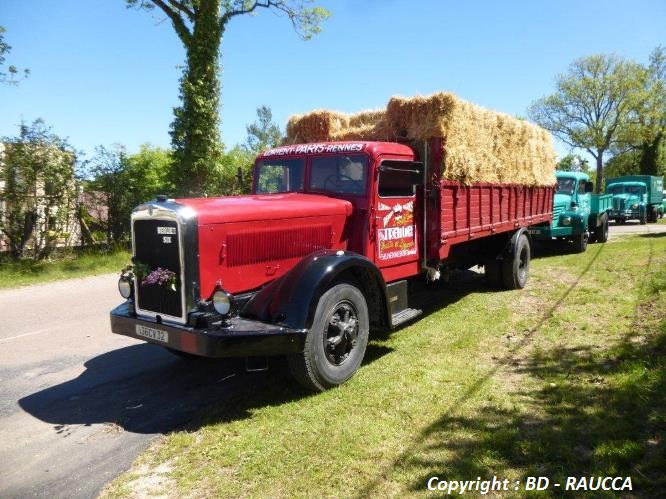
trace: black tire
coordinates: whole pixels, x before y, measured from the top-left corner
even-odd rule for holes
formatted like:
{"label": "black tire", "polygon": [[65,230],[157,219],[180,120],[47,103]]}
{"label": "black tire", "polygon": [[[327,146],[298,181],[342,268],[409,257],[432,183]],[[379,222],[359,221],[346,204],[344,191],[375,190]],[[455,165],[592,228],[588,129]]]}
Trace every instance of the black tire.
{"label": "black tire", "polygon": [[640,223],[641,225],[645,225],[647,222],[647,216],[645,211],[644,210],[640,216]]}
{"label": "black tire", "polygon": [[586,231],[584,233],[577,235],[572,238],[573,241],[574,253],[584,253],[587,248],[589,235]]}
{"label": "black tire", "polygon": [[595,228],[595,240],[600,243],[605,243],[608,239],[608,234],[609,230],[608,219],[605,215],[602,215],[601,220],[601,224]]}
{"label": "black tire", "polygon": [[651,223],[656,223],[658,220],[658,212],[656,208],[654,208],[650,211],[650,215],[648,218],[648,222]]}
{"label": "black tire", "polygon": [[318,302],[312,326],[307,334],[303,351],[287,357],[290,372],[295,379],[307,389],[319,392],[339,385],[352,377],[359,367],[363,359],[369,337],[369,318],[366,300],[362,293],[355,287],[349,284],[343,283],[334,286],[324,293]]}
{"label": "black tire", "polygon": [[529,241],[526,235],[523,233],[518,236],[511,253],[502,262],[502,281],[506,289],[522,289],[526,284],[529,274],[529,269],[531,254],[531,250]]}

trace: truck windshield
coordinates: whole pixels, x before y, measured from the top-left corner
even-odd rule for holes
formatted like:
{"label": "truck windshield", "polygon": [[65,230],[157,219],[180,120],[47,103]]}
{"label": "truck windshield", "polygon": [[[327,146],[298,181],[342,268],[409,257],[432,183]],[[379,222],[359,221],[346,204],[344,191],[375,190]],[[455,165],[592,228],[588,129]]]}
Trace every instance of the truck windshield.
{"label": "truck windshield", "polygon": [[329,155],[316,157],[312,158],[312,166],[309,186],[311,190],[322,191],[344,194],[361,194],[365,192],[366,181],[368,166],[368,158],[364,155]]}
{"label": "truck windshield", "polygon": [[618,195],[616,194],[621,194],[625,191],[622,185],[609,185],[607,189],[607,193],[609,194]]}
{"label": "truck windshield", "polygon": [[576,183],[576,180],[573,178],[557,178],[557,184],[556,193],[558,194],[573,195]]}
{"label": "truck windshield", "polygon": [[260,160],[257,170],[258,174],[256,193],[279,193],[303,190],[305,161],[301,158],[291,159],[279,158]]}

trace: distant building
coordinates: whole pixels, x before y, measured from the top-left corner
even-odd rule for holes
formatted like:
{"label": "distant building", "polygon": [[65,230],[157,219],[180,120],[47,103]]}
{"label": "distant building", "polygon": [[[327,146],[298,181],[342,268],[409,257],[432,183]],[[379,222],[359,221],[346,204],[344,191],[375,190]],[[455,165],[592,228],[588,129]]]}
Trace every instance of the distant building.
{"label": "distant building", "polygon": [[28,186],[19,197],[9,196],[6,171],[7,150],[12,144],[0,143],[0,252],[9,250],[7,234],[2,232],[2,227],[7,225],[13,203],[20,203],[25,216],[26,248],[34,254],[45,246],[54,247],[76,246],[81,244],[81,230],[78,213],[80,189],[74,177],[74,165],[75,157],[71,153],[55,149],[42,149],[35,154],[38,161],[40,155],[50,154],[50,160],[69,162],[71,166],[70,179],[65,179],[66,191],[70,191],[71,195],[62,197],[62,191],[54,192],[63,185],[62,180],[55,184],[53,180],[38,173],[32,185]]}

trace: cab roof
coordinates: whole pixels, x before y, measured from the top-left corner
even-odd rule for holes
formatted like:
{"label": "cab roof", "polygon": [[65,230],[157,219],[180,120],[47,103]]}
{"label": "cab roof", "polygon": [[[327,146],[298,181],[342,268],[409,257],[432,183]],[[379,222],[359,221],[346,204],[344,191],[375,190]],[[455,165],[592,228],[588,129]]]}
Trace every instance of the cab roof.
{"label": "cab roof", "polygon": [[589,175],[585,173],[581,172],[567,171],[556,171],[556,178],[573,178],[579,180],[589,181]]}

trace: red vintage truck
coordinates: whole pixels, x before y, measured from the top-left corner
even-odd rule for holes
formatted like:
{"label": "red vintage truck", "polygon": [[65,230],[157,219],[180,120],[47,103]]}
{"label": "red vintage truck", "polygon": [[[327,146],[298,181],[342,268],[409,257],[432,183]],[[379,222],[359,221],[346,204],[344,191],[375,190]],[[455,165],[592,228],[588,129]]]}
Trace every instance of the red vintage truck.
{"label": "red vintage truck", "polygon": [[137,207],[132,214],[133,272],[125,272],[118,285],[125,302],[111,312],[111,331],[167,347],[176,352],[207,357],[286,355],[292,375],[309,389],[323,390],[340,384],[352,376],[363,359],[370,332],[395,328],[421,314],[411,303],[408,282],[414,279],[434,279],[449,269],[482,265],[490,282],[508,289],[523,288],[528,276],[531,248],[528,226],[551,223],[554,188],[482,183],[468,185],[440,179],[444,145],[442,139],[433,139],[417,146],[390,142],[332,142],[284,146],[268,150],[255,159],[253,195],[197,199],[157,199]]}

